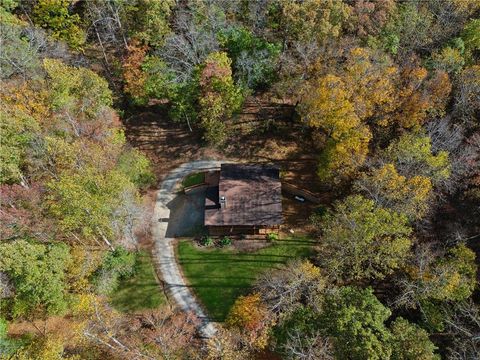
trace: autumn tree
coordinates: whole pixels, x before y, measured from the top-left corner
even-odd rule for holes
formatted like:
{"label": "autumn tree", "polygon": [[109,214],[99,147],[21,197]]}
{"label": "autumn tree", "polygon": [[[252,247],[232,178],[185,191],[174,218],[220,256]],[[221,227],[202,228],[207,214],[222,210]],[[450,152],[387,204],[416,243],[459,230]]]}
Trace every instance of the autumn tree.
{"label": "autumn tree", "polygon": [[373,0],[359,0],[355,1],[346,1],[346,3],[350,5],[351,10],[346,27],[362,39],[367,39],[373,36],[378,36],[386,24],[394,15],[397,9],[396,4],[393,0],[372,1]]}
{"label": "autumn tree", "polygon": [[99,245],[104,243],[110,247],[112,241],[122,234],[123,226],[116,227],[116,223],[123,224],[131,213],[135,213],[135,208],[125,207],[128,203],[123,199],[124,195],[134,199],[133,205],[135,205],[137,194],[133,185],[125,175],[115,169],[101,174],[93,168],[85,168],[80,172],[63,172],[58,179],[48,183],[49,192],[48,201],[49,211],[58,221],[59,228],[66,234],[75,233],[88,240]]}
{"label": "autumn tree", "polygon": [[343,202],[337,202],[333,211],[329,212],[320,226],[322,231],[320,250],[318,260],[332,278],[349,279],[353,280],[383,278],[402,266],[408,256],[412,241],[411,237],[412,230],[408,225],[407,217],[392,210],[375,207],[374,201],[366,199],[359,195],[348,196]]}
{"label": "autumn tree", "polygon": [[360,119],[355,112],[354,105],[350,100],[351,92],[342,79],[333,75],[328,75],[307,86],[304,91],[306,95],[302,101],[299,110],[302,117],[302,121],[311,127],[321,129],[329,138],[325,149],[322,154],[318,171],[321,179],[340,179],[351,176],[360,165],[365,161],[368,150],[368,143],[371,137],[369,129],[360,123]]}
{"label": "autumn tree", "polygon": [[406,276],[399,280],[399,284],[402,290],[400,297],[397,300],[397,304],[409,307],[414,307],[423,306],[432,301],[461,301],[470,297],[475,287],[477,266],[475,264],[475,256],[474,252],[464,245],[458,245],[445,252],[435,252],[429,245],[424,246],[420,246],[416,249],[412,264],[408,266]]}
{"label": "autumn tree", "polygon": [[381,156],[388,161],[393,163],[396,169],[400,175],[411,178],[415,176],[420,176],[431,179],[433,186],[450,177],[450,171],[449,154],[445,151],[439,151],[435,154],[432,150],[432,146],[430,138],[426,135],[422,133],[411,132],[404,135],[392,142]]}
{"label": "autumn tree", "polygon": [[204,65],[200,68],[199,79],[199,83],[201,91],[201,96],[199,100],[199,114],[201,126],[204,130],[204,139],[211,144],[220,145],[226,141],[227,137],[227,129],[226,120],[230,118],[234,112],[240,108],[242,101],[242,95],[240,89],[235,86],[232,76],[231,65],[231,61],[225,53],[220,52],[210,54],[206,60]]}
{"label": "autumn tree", "polygon": [[355,189],[374,201],[377,206],[391,209],[399,213],[405,214],[411,220],[422,218],[428,212],[432,193],[432,183],[429,177],[421,176],[415,176],[408,178],[399,174],[394,165],[390,163],[378,168],[371,169],[369,173],[364,173],[354,182]]}
{"label": "autumn tree", "polygon": [[263,302],[259,293],[255,293],[245,296],[241,296],[236,300],[229,313],[226,320],[226,324],[230,327],[241,331],[242,335],[247,337],[248,344],[254,348],[260,349],[264,349],[268,343],[269,331],[272,325],[272,320],[268,313],[267,308]]}
{"label": "autumn tree", "polygon": [[478,305],[471,300],[467,300],[459,303],[453,303],[447,314],[445,321],[447,333],[452,334],[452,340],[447,350],[448,350],[448,357],[454,360],[469,359],[473,359],[480,356],[480,350],[478,342],[478,338],[480,334],[480,309]]}
{"label": "autumn tree", "polygon": [[325,1],[319,0],[308,0],[303,2],[299,2],[292,0],[281,0],[278,5],[279,7],[278,14],[271,14],[276,16],[278,22],[285,37],[291,41],[303,41],[301,42],[312,41],[321,42],[330,37],[338,37],[341,32],[343,22],[347,20],[350,12],[348,6],[341,2],[330,0]]}
{"label": "autumn tree", "polygon": [[125,84],[124,87],[124,91],[131,96],[135,103],[142,104],[146,104],[146,91],[145,86],[146,76],[141,67],[146,55],[148,49],[146,45],[141,45],[138,40],[134,39],[129,43],[127,50],[127,55],[122,65],[123,69],[123,76]]}

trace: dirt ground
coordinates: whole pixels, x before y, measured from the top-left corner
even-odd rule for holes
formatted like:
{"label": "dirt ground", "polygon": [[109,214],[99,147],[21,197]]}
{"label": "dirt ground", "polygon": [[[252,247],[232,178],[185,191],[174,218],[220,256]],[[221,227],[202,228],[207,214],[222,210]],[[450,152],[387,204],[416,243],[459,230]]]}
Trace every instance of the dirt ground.
{"label": "dirt ground", "polygon": [[287,181],[292,181],[298,186],[317,193],[321,190],[316,174],[317,153],[315,142],[305,133],[301,127],[292,123],[293,106],[279,103],[265,95],[261,97],[251,97],[246,100],[242,112],[233,120],[232,133],[224,149],[216,149],[205,146],[202,141],[200,132],[196,131],[190,132],[184,124],[177,124],[168,119],[167,110],[157,106],[146,108],[144,112],[138,113],[125,119],[124,122],[127,139],[132,145],[145,153],[152,162],[158,182],[170,171],[185,162],[200,159],[217,159],[226,157],[236,161],[265,162],[273,162],[280,166],[282,171],[282,178]]}

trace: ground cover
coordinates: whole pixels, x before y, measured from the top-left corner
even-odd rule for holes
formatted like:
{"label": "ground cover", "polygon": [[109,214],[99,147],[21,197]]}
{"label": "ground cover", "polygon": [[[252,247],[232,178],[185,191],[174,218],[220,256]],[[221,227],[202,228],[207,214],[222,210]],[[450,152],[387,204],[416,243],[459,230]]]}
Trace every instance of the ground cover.
{"label": "ground cover", "polygon": [[274,241],[271,246],[252,252],[242,252],[229,248],[213,248],[199,247],[190,240],[181,240],[178,245],[178,259],[188,283],[206,309],[209,315],[213,320],[220,321],[224,320],[237,297],[248,292],[259,274],[270,268],[277,268],[288,261],[300,257],[307,257],[313,253],[314,241],[305,237],[297,237]]}
{"label": "ground cover", "polygon": [[205,173],[203,172],[197,172],[199,173],[194,173],[187,176],[182,180],[182,185],[185,189],[186,188],[204,183],[205,179]]}

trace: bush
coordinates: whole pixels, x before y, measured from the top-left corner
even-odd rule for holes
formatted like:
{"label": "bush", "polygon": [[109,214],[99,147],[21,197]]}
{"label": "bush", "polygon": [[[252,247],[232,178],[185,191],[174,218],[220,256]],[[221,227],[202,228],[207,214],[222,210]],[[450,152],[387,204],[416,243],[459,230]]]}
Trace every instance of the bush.
{"label": "bush", "polygon": [[226,246],[230,246],[232,244],[232,240],[229,237],[225,236],[220,240],[220,244],[222,247]]}
{"label": "bush", "polygon": [[279,239],[279,237],[277,233],[268,233],[267,236],[267,240],[270,241],[275,241]]}
{"label": "bush", "polygon": [[203,236],[205,237],[202,237],[200,242],[202,246],[206,246],[208,247],[213,245],[214,243],[214,242],[212,238],[208,236]]}

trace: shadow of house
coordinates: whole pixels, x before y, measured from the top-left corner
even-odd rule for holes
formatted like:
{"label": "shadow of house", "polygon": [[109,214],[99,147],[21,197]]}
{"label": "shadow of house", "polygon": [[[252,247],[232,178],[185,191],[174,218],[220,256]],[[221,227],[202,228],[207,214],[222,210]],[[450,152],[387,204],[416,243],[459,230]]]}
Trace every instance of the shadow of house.
{"label": "shadow of house", "polygon": [[195,236],[203,227],[204,221],[204,208],[206,193],[206,188],[199,188],[187,194],[180,194],[167,204],[167,206],[170,210],[170,215],[166,232],[166,237],[172,238],[175,237]]}

